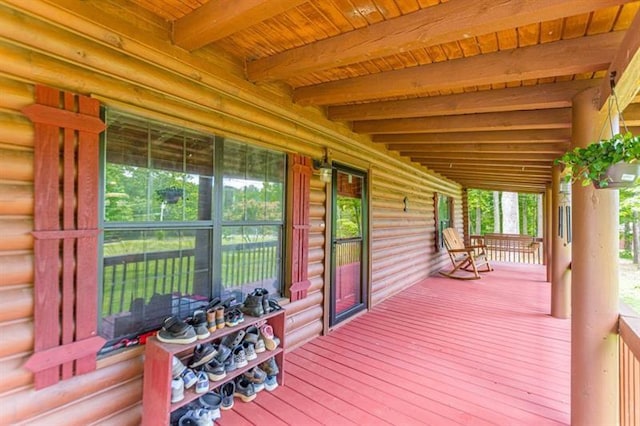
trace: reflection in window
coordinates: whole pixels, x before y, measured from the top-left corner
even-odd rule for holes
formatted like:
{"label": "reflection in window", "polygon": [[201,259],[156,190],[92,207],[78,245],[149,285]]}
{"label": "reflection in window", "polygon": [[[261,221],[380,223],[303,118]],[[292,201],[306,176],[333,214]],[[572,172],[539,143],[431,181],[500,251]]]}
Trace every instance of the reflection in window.
{"label": "reflection in window", "polygon": [[[257,287],[266,287],[272,295],[281,295],[282,269],[281,255],[284,201],[285,155],[234,141],[216,141],[213,136],[108,110],[106,114],[107,129],[104,135],[103,259],[102,272],[100,333],[110,341],[158,328],[169,315],[190,316],[197,307],[204,305],[214,296],[235,296],[241,303],[246,293]],[[216,143],[223,143],[217,171],[214,155]],[[222,195],[222,206],[213,206],[216,190]],[[221,188],[214,188],[217,180]],[[214,245],[214,234],[218,240]]]}

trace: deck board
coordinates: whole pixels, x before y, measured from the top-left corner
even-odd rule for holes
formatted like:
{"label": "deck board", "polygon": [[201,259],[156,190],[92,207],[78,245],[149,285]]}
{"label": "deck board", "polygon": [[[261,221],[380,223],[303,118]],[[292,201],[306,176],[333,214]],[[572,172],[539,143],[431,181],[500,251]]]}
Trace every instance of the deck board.
{"label": "deck board", "polygon": [[431,277],[386,300],[367,313],[287,354],[286,385],[271,393],[261,392],[252,404],[237,402],[232,415],[225,413],[219,423],[225,426],[240,424],[341,425],[546,425],[565,425],[570,423],[570,322],[548,316],[550,285],[545,280],[544,267],[536,265],[497,264],[495,271],[476,281],[459,281],[441,277]]}

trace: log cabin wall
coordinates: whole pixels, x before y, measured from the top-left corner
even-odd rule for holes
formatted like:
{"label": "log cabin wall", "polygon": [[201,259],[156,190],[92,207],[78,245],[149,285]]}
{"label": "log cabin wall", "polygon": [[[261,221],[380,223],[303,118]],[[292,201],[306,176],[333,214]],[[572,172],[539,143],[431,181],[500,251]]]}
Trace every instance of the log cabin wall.
{"label": "log cabin wall", "polygon": [[[320,158],[327,148],[333,159],[368,171],[370,184],[370,267],[371,299],[373,305],[438,270],[447,260],[443,254],[435,255],[434,190],[454,197],[456,227],[462,229],[462,207],[460,187],[371,143],[368,139],[351,133],[347,127],[327,121],[320,110],[293,105],[286,90],[276,86],[256,86],[245,81],[243,65],[213,51],[190,55],[159,35],[166,34],[163,22],[141,10],[126,9],[117,1],[86,2],[58,1],[56,6],[40,1],[7,1],[0,4],[0,54],[4,60],[0,79],[0,279],[0,424],[139,424],[144,346],[99,359],[97,370],[36,392],[31,373],[22,367],[33,349],[33,184],[33,125],[19,110],[34,102],[34,84],[42,84],[96,97],[105,105],[161,120],[237,138],[274,149]],[[309,277],[311,284],[307,297],[286,306],[288,314],[287,335],[288,348],[294,348],[323,332],[325,270],[326,188],[316,175],[312,176],[310,198]],[[408,197],[409,211],[403,211],[403,198]]]}

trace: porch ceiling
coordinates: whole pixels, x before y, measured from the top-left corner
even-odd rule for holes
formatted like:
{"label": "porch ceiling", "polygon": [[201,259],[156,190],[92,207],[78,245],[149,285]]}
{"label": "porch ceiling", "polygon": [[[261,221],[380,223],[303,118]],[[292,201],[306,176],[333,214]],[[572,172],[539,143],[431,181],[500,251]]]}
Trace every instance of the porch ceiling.
{"label": "porch ceiling", "polygon": [[[277,82],[290,86],[293,99],[297,104],[324,107],[329,120],[349,122],[355,132],[371,135],[372,140],[470,188],[502,189],[541,192],[550,180],[552,161],[567,149],[570,140],[571,98],[581,89],[601,85],[640,6],[640,1],[616,0],[542,0],[534,2],[511,0],[367,0],[238,0],[234,1],[132,0],[140,6],[171,22],[173,41],[190,52],[212,44],[245,62],[247,79],[258,84]],[[628,126],[640,126],[640,97],[636,96],[623,115]]]}

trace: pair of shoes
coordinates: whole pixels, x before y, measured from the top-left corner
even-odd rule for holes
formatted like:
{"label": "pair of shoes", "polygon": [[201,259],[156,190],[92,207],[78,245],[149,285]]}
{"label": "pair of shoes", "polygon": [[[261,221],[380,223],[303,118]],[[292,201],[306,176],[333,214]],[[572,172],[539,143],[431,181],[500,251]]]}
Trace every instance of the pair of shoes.
{"label": "pair of shoes", "polygon": [[279,369],[274,357],[272,357],[265,361],[259,364],[260,369],[262,369],[266,374],[267,372],[267,376],[277,376],[279,373]]}
{"label": "pair of shoes", "polygon": [[265,324],[260,327],[260,332],[263,339],[265,343],[266,349],[271,351],[276,349],[280,345],[280,341],[278,337],[274,336],[272,326]]}
{"label": "pair of shoes", "polygon": [[217,353],[217,351],[214,346],[210,343],[205,343],[203,344],[198,344],[194,349],[194,353],[191,361],[189,365],[190,368],[195,368],[203,365],[207,363],[212,360]]}
{"label": "pair of shoes", "polygon": [[228,410],[232,409],[234,404],[235,383],[234,381],[230,381],[220,386],[220,394],[222,399],[220,407],[221,410]]}
{"label": "pair of shoes", "polygon": [[[247,327],[245,333],[244,342],[254,345],[254,351],[257,355],[257,353],[261,353],[265,351],[265,347],[264,340],[261,338],[259,329],[254,325]],[[247,359],[250,360],[248,353],[247,355]]]}
{"label": "pair of shoes", "polygon": [[240,398],[244,402],[251,402],[256,398],[256,394],[255,389],[253,384],[243,376],[239,376],[235,381],[235,387],[234,396]]}
{"label": "pair of shoes", "polygon": [[270,312],[268,290],[261,288],[257,288],[247,295],[243,304],[242,311],[247,315],[255,317],[260,317]]}
{"label": "pair of shoes", "polygon": [[226,326],[232,327],[244,322],[244,314],[238,309],[233,308],[235,309],[229,310],[231,311],[226,312],[224,317]]}
{"label": "pair of shoes", "polygon": [[217,410],[218,414],[218,417],[215,417],[215,411],[207,408],[193,408],[195,409],[190,409],[179,419],[178,426],[213,426],[213,421],[221,416],[219,414],[219,409]]}
{"label": "pair of shoes", "polygon": [[224,307],[220,305],[216,306],[217,307],[207,309],[206,313],[207,317],[207,322],[208,330],[212,333],[219,329],[225,328]]}
{"label": "pair of shoes", "polygon": [[267,378],[267,374],[257,366],[243,373],[243,377],[254,385],[254,389],[256,393],[262,391],[265,387],[265,381]]}
{"label": "pair of shoes", "polygon": [[196,341],[198,338],[193,327],[178,318],[174,316],[172,316],[165,319],[162,328],[158,331],[157,336],[158,340],[165,343],[182,344],[190,344]]}

